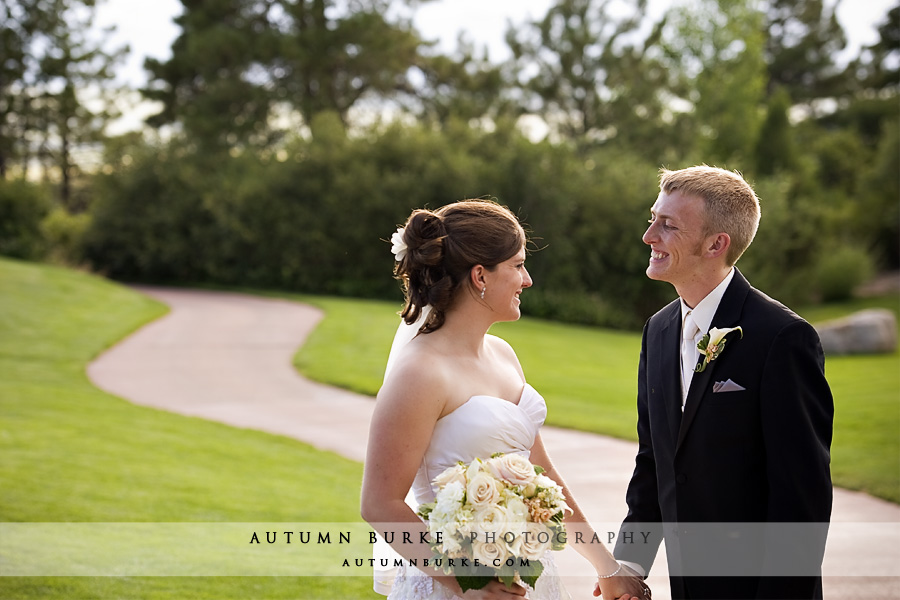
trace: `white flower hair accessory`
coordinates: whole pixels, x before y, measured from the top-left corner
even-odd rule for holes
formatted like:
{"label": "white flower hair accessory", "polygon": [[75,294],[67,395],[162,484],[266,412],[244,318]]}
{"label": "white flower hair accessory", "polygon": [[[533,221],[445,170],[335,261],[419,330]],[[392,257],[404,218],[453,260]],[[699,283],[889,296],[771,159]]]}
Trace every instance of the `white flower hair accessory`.
{"label": "white flower hair accessory", "polygon": [[396,232],[392,235],[391,240],[392,246],[391,250],[394,255],[397,262],[401,262],[407,253],[408,247],[404,238],[405,232],[405,228],[398,228]]}
{"label": "white flower hair accessory", "polygon": [[733,331],[738,331],[743,338],[743,332],[740,326],[731,328],[712,328],[700,341],[697,346],[704,358],[702,364],[698,364],[694,370],[697,373],[703,372],[708,364],[717,358],[722,352],[726,343],[725,336]]}

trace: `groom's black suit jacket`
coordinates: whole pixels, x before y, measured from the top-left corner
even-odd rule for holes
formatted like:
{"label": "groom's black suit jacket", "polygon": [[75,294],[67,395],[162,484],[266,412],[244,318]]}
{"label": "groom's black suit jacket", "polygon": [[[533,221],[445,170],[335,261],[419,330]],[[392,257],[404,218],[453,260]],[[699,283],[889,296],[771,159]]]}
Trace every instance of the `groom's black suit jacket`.
{"label": "groom's black suit jacket", "polygon": [[[694,374],[682,415],[680,375],[681,309],[677,299],[650,318],[644,329],[639,367],[638,400],[639,449],[626,500],[630,509],[617,539],[616,558],[641,564],[648,573],[661,538],[652,536],[646,544],[638,532],[665,530],[673,598],[821,598],[820,568],[831,509],[830,446],[832,437],[833,401],[824,373],[824,356],[815,329],[793,312],[750,286],[740,272],[735,272],[710,326],[720,328],[740,326],[744,333],[731,332],[721,355],[702,372]],[[745,390],[713,393],[714,383],[731,379]],[[714,572],[741,576],[715,577]],[[760,577],[775,571],[784,576]]]}

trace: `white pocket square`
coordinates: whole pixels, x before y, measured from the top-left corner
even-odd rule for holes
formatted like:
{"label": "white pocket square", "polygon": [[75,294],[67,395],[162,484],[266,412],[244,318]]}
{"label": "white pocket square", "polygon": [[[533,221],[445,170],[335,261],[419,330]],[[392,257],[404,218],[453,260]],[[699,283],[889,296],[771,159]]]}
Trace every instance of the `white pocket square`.
{"label": "white pocket square", "polygon": [[742,386],[734,382],[730,379],[725,381],[715,382],[713,388],[713,393],[728,392],[741,391],[747,389]]}

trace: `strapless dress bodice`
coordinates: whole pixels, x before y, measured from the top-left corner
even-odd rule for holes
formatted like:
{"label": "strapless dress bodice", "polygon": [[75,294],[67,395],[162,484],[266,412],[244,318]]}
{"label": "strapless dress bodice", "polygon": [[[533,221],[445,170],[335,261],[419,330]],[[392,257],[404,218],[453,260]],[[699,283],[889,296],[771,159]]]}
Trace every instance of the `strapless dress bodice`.
{"label": "strapless dress bodice", "polygon": [[432,480],[447,468],[461,461],[467,464],[476,458],[488,458],[495,453],[517,453],[528,457],[539,430],[546,418],[547,410],[543,397],[529,384],[525,384],[518,403],[487,395],[476,395],[454,410],[437,421],[428,447],[413,484],[413,492],[417,503],[433,502],[436,491],[432,486]]}

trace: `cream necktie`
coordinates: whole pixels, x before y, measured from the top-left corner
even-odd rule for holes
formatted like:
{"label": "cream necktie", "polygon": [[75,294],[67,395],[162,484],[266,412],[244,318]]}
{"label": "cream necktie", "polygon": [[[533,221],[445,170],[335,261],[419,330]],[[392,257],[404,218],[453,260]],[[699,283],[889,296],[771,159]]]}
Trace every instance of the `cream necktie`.
{"label": "cream necktie", "polygon": [[685,317],[682,333],[681,358],[683,391],[682,396],[682,408],[684,405],[687,395],[693,374],[694,367],[696,366],[698,354],[696,337],[700,330],[693,319],[690,310]]}

